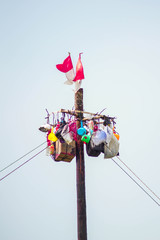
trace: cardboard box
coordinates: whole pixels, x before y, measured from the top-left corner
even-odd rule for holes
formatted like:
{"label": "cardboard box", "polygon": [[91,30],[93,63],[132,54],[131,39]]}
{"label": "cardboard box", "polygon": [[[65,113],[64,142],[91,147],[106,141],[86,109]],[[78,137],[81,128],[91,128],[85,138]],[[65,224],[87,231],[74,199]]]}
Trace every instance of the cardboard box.
{"label": "cardboard box", "polygon": [[71,162],[74,157],[75,157],[76,153],[76,145],[75,141],[73,141],[69,144],[65,143],[66,142],[62,143],[58,140],[57,142],[56,140],[55,147],[55,151],[54,160],[56,161],[60,161]]}

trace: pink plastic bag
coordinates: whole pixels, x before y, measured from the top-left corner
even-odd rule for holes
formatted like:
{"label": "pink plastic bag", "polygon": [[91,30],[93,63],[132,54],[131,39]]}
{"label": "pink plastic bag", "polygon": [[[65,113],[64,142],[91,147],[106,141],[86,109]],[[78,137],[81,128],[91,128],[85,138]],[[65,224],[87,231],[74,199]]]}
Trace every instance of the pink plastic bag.
{"label": "pink plastic bag", "polygon": [[71,135],[76,142],[77,140],[77,132],[76,121],[72,120],[74,121],[72,121],[68,124],[70,133],[71,133]]}

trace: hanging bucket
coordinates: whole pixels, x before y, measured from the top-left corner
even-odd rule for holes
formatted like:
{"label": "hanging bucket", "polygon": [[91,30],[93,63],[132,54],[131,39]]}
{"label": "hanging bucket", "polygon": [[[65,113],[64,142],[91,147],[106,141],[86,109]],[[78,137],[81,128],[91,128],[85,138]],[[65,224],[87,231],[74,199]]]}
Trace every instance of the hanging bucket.
{"label": "hanging bucket", "polygon": [[89,135],[84,134],[81,139],[83,142],[88,143],[89,143],[91,136]]}
{"label": "hanging bucket", "polygon": [[81,120],[81,128],[78,129],[77,132],[78,135],[83,136],[85,133],[86,135],[86,130],[83,126],[83,122]]}

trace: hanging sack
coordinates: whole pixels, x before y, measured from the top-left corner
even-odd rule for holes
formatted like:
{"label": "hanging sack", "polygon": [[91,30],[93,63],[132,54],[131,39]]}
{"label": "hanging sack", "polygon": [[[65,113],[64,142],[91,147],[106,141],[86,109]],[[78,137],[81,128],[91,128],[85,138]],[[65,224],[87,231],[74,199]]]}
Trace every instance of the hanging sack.
{"label": "hanging sack", "polygon": [[88,125],[88,128],[92,130],[94,129],[94,124],[93,120],[90,120],[87,125]]}
{"label": "hanging sack", "polygon": [[87,124],[89,129],[93,129],[92,130],[94,129],[94,124],[93,120],[90,120]]}
{"label": "hanging sack", "polygon": [[91,147],[91,141],[90,139],[89,143],[86,144],[86,151],[88,156],[97,157],[100,155],[101,151],[102,150],[95,150],[95,149]]}
{"label": "hanging sack", "polygon": [[106,141],[106,133],[102,130],[100,129],[95,132],[93,132],[92,137],[92,144],[91,142],[92,147],[95,147],[100,145]]}
{"label": "hanging sack", "polygon": [[90,140],[90,147],[91,147],[93,151],[103,152],[104,154],[104,143],[106,140],[106,133],[102,130],[98,129],[95,133],[94,131],[93,133]]}
{"label": "hanging sack", "polygon": [[104,130],[106,134],[106,142],[108,145],[110,141],[113,134],[113,131],[111,127],[107,126],[104,128]]}
{"label": "hanging sack", "polygon": [[70,121],[68,125],[69,125],[69,131],[71,135],[72,138],[76,141],[77,141],[77,132],[76,121],[72,120],[74,121]]}
{"label": "hanging sack", "polygon": [[64,142],[64,140],[61,134],[63,129],[66,124],[66,122],[64,121],[60,123],[59,127],[55,133],[55,134],[58,139],[60,139],[61,142]]}
{"label": "hanging sack", "polygon": [[117,156],[117,155],[119,151],[119,142],[115,136],[114,135],[113,133],[110,141],[109,144],[107,143],[104,144],[104,158],[111,158],[115,156]]}
{"label": "hanging sack", "polygon": [[[50,157],[54,160],[55,160],[56,150],[56,142],[54,142],[52,143],[53,147],[49,149],[50,151]],[[52,151],[51,152],[51,150],[52,150]]]}
{"label": "hanging sack", "polygon": [[48,140],[53,141],[51,142],[56,142],[58,139],[54,133],[53,128],[53,126],[51,132],[48,136]]}
{"label": "hanging sack", "polygon": [[50,124],[46,124],[41,126],[40,125],[39,130],[43,132],[47,132],[51,129],[51,125]]}
{"label": "hanging sack", "polygon": [[54,145],[52,143],[49,148],[49,152],[51,156],[52,155],[54,154]]}
{"label": "hanging sack", "polygon": [[63,129],[61,133],[62,136],[66,143],[69,144],[73,141],[73,137],[70,131],[69,126],[70,125],[66,124]]}

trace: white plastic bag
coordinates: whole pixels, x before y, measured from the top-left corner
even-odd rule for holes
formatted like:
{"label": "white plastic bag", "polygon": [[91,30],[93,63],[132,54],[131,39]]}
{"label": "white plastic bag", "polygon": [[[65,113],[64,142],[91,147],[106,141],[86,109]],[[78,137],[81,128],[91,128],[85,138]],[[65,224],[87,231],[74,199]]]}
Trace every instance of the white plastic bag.
{"label": "white plastic bag", "polygon": [[69,144],[73,141],[73,138],[71,133],[69,129],[69,125],[67,124],[66,124],[63,129],[61,133],[62,136],[66,143]]}
{"label": "white plastic bag", "polygon": [[111,139],[113,134],[113,130],[108,126],[106,126],[104,130],[106,134],[106,142],[108,145]]}
{"label": "white plastic bag", "polygon": [[97,146],[100,145],[100,144],[105,142],[106,140],[106,133],[102,130],[98,129],[100,130],[98,130],[94,132],[93,131],[92,138],[92,142],[95,143],[93,144]]}

